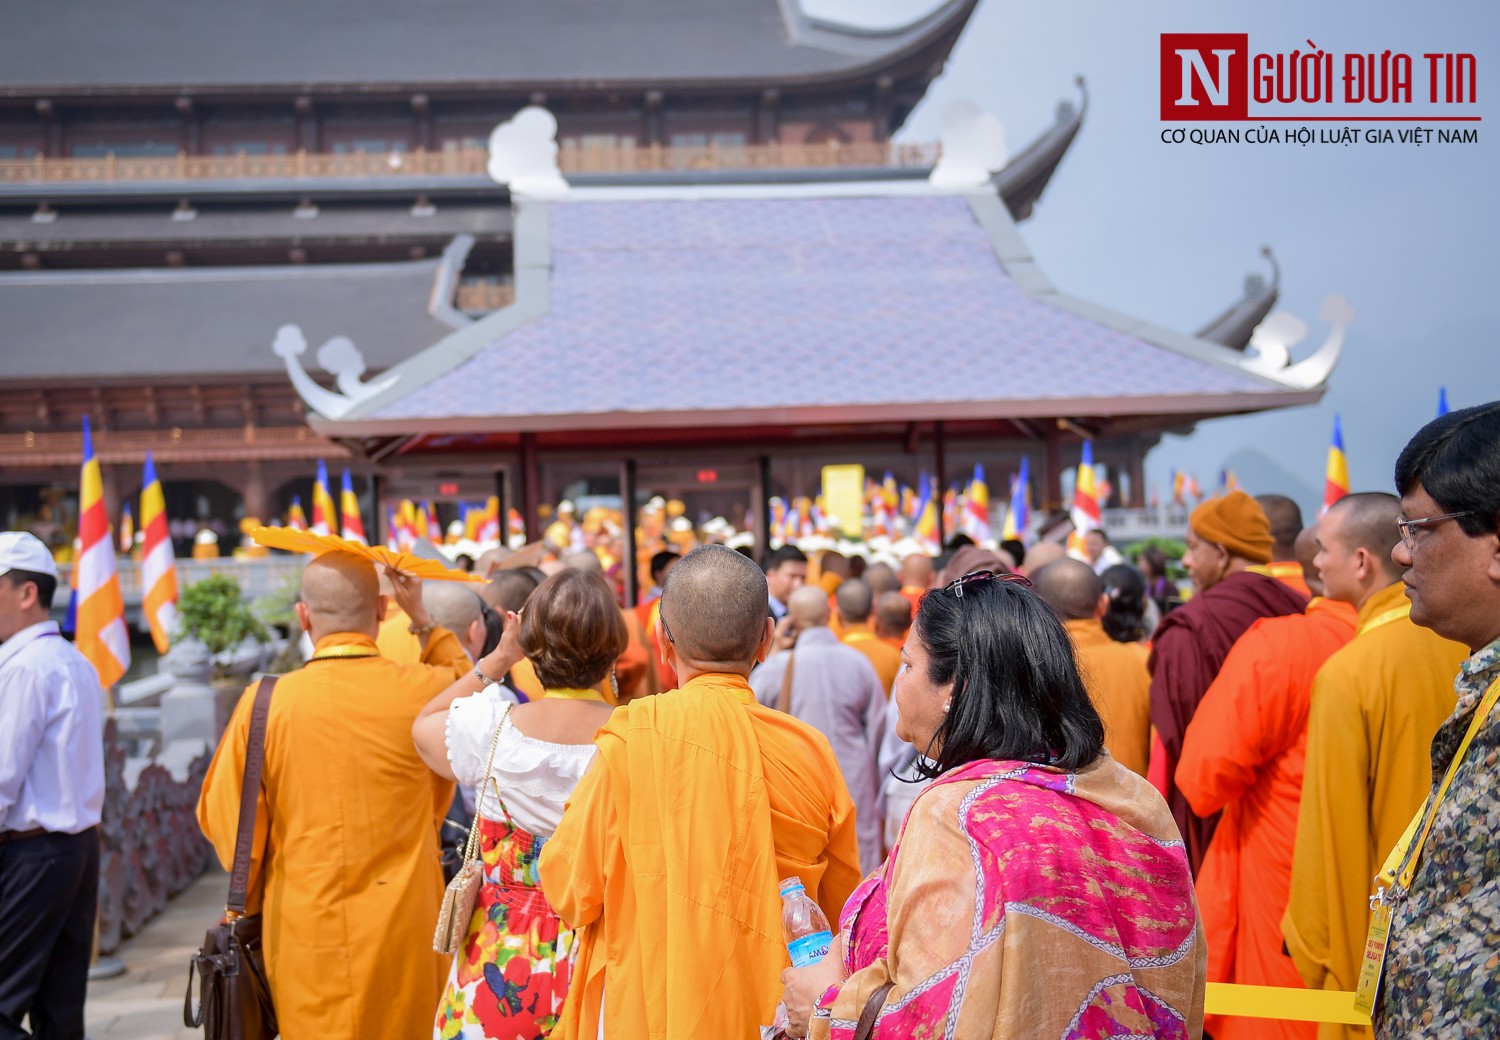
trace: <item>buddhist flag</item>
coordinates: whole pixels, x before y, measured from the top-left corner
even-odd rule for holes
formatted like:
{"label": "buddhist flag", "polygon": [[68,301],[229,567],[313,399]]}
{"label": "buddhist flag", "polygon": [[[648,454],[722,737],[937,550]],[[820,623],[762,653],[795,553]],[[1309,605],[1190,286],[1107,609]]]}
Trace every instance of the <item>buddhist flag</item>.
{"label": "buddhist flag", "polygon": [[938,508],[935,479],[924,479],[922,485],[922,492],[917,507],[913,535],[926,551],[933,554],[937,553],[941,547],[938,538]]}
{"label": "buddhist flag", "polygon": [[126,502],[122,507],[122,513],[119,531],[119,548],[121,553],[127,554],[132,550],[134,539],[134,522],[130,505]]}
{"label": "buddhist flag", "polygon": [[965,532],[977,541],[987,540],[992,536],[989,523],[990,499],[988,488],[982,464],[976,464],[972,481],[969,486],[963,525]]}
{"label": "buddhist flag", "polygon": [[1071,517],[1077,534],[1081,536],[1085,531],[1101,529],[1102,525],[1102,516],[1096,490],[1096,475],[1090,442],[1085,441],[1082,450],[1082,458],[1077,470],[1074,499]]}
{"label": "buddhist flag", "polygon": [[477,540],[482,543],[500,540],[500,501],[498,496],[490,496],[487,500]]}
{"label": "buddhist flag", "polygon": [[387,509],[386,538],[386,546],[393,551],[401,552],[400,531],[396,505],[388,504]]}
{"label": "buddhist flag", "polygon": [[313,508],[311,530],[313,534],[326,535],[335,533],[336,521],[335,506],[329,490],[329,485],[326,467],[323,460],[319,460],[313,492]]}
{"label": "buddhist flag", "polygon": [[773,548],[779,548],[784,542],[784,537],[787,513],[786,503],[780,496],[772,496],[769,500],[770,515],[768,522],[768,539],[771,543]]}
{"label": "buddhist flag", "polygon": [[1437,411],[1437,417],[1441,417],[1449,413],[1450,410],[1447,398],[1445,387],[1440,387],[1439,392]]}
{"label": "buddhist flag", "polygon": [[156,473],[150,452],[146,456],[140,505],[144,542],[141,566],[141,584],[143,591],[143,609],[157,652],[164,655],[169,648],[171,635],[175,628],[178,587],[172,541],[170,535],[163,490]]}
{"label": "buddhist flag", "polygon": [[300,496],[293,496],[288,512],[286,526],[290,529],[300,531],[308,531],[308,521],[303,507],[300,501]]}
{"label": "buddhist flag", "polygon": [[361,544],[368,544],[360,513],[358,501],[353,489],[350,471],[345,467],[342,477],[342,486],[340,502],[340,537]]}
{"label": "buddhist flag", "polygon": [[1185,475],[1182,471],[1174,469],[1171,473],[1173,503],[1179,507],[1185,505]]}
{"label": "buddhist flag", "polygon": [[93,451],[89,423],[86,415],[83,421],[83,452],[81,478],[79,534],[81,543],[75,566],[78,576],[77,647],[94,666],[104,687],[108,689],[121,679],[129,667],[131,659],[128,631],[108,519],[105,510],[101,469]]}
{"label": "buddhist flag", "polygon": [[1332,439],[1327,458],[1324,501],[1322,508],[1323,512],[1350,493],[1350,484],[1339,416],[1335,415]]}
{"label": "buddhist flag", "polygon": [[1021,461],[1020,471],[1013,480],[1010,500],[1001,539],[1011,539],[1022,540],[1029,525],[1029,460],[1024,456]]}

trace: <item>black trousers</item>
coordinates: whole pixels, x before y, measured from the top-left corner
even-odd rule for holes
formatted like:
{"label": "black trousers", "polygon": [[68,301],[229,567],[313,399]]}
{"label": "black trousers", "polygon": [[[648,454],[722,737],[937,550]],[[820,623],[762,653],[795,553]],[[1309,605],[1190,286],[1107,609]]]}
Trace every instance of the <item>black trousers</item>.
{"label": "black trousers", "polygon": [[[84,1007],[98,897],[100,846],[97,827],[75,835],[52,833],[0,844],[0,1040],[30,1037],[48,1040],[84,1040]],[[24,1032],[20,1024],[29,1012],[31,1033]]]}

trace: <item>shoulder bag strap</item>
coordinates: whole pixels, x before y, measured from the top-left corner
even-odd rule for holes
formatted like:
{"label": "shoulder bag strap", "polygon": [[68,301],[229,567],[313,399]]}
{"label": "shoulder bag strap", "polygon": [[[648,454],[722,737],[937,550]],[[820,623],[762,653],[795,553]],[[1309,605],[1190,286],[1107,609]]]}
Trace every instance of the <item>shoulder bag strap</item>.
{"label": "shoulder bag strap", "polygon": [[277,676],[265,676],[260,680],[255,696],[249,728],[247,752],[243,773],[241,799],[234,858],[231,873],[227,909],[234,916],[244,916],[246,909],[257,801],[261,785],[269,705]]}
{"label": "shoulder bag strap", "polygon": [[787,650],[788,656],[788,662],[783,677],[778,700],[778,710],[784,713],[789,713],[794,678],[795,656],[795,649]]}
{"label": "shoulder bag strap", "polygon": [[[484,775],[475,789],[475,811],[462,861],[466,863],[479,857],[479,824],[481,816],[481,808],[485,782],[491,779],[491,772],[495,755],[513,704],[509,702],[505,702],[493,737]],[[496,794],[497,800],[499,796],[497,787]]]}
{"label": "shoulder bag strap", "polygon": [[887,982],[873,991],[867,1001],[857,1022],[854,1036],[855,1040],[869,1040],[873,1033],[876,1022],[884,1006],[886,998],[895,983]]}

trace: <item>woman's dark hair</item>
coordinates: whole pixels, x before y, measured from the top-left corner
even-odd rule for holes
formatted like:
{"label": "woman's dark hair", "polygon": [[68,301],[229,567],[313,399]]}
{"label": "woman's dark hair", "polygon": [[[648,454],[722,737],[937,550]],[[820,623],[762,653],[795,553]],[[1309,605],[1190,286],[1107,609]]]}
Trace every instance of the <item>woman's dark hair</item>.
{"label": "woman's dark hair", "polygon": [[505,619],[503,615],[491,608],[481,598],[481,615],[484,625],[486,634],[484,644],[478,657],[485,657],[497,648],[503,635]]}
{"label": "woman's dark hair", "polygon": [[1470,537],[1494,532],[1500,525],[1500,401],[1451,412],[1431,422],[1419,430],[1399,455],[1395,469],[1395,483],[1399,494],[1406,495],[1418,482],[1444,512],[1468,512],[1455,521]]}
{"label": "woman's dark hair", "polygon": [[604,679],[628,644],[628,633],[621,612],[605,579],[596,572],[568,568],[543,581],[528,598],[522,614],[518,636],[519,647],[532,664],[543,688],[591,688]]}
{"label": "woman's dark hair", "polygon": [[953,682],[952,701],[930,749],[922,749],[933,761],[920,761],[919,770],[930,778],[980,759],[1021,760],[1075,771],[1090,764],[1104,750],[1104,727],[1079,674],[1070,638],[1056,614],[1039,595],[1019,583],[993,579],[966,582],[961,591],[935,590],[922,598],[913,627],[929,656],[928,677],[936,686]]}
{"label": "woman's dark hair", "polygon": [[1147,546],[1141,550],[1138,556],[1138,561],[1143,571],[1149,569],[1153,581],[1166,577],[1167,573],[1167,560],[1165,554],[1158,546]]}
{"label": "woman's dark hair", "polygon": [[1115,642],[1130,643],[1139,642],[1144,636],[1144,617],[1147,588],[1144,576],[1135,568],[1127,564],[1116,564],[1103,571],[1101,577],[1108,599],[1108,607],[1102,619],[1104,630]]}

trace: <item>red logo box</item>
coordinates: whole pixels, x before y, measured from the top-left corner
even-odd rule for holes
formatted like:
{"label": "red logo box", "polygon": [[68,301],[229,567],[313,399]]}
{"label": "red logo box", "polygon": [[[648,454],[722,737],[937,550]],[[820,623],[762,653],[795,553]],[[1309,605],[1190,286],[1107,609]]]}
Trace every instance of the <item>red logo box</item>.
{"label": "red logo box", "polygon": [[1249,79],[1248,70],[1248,34],[1207,34],[1165,33],[1160,36],[1160,73],[1161,119],[1165,121],[1248,120]]}

